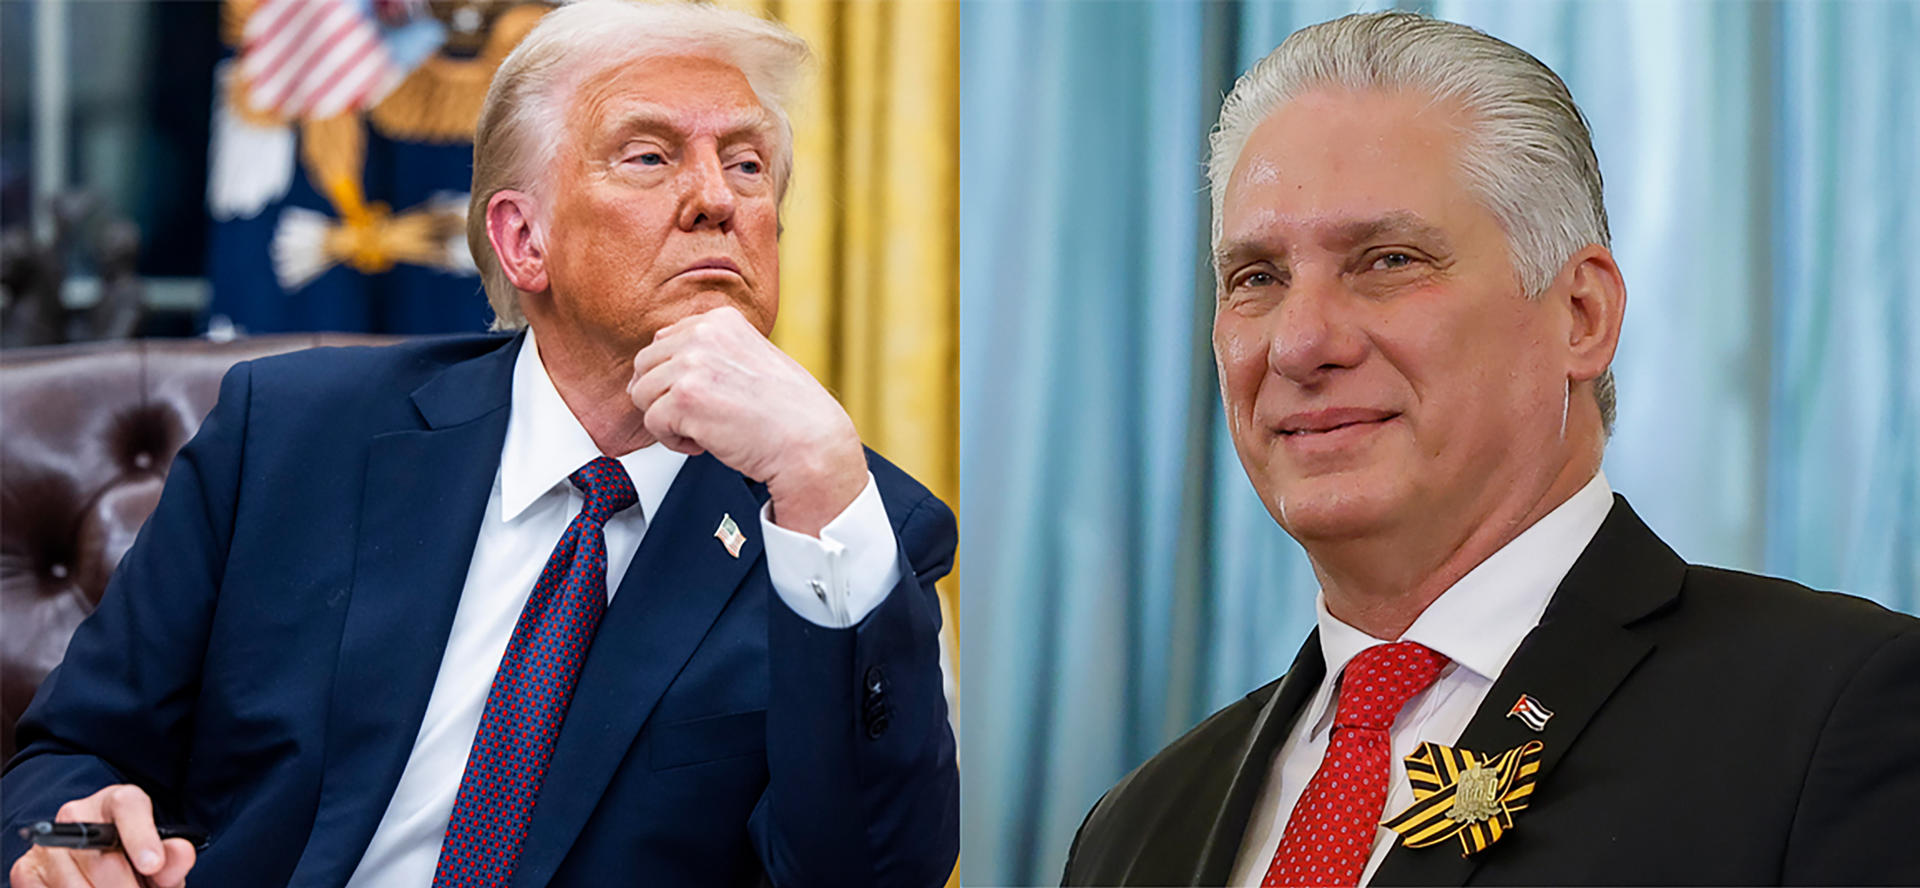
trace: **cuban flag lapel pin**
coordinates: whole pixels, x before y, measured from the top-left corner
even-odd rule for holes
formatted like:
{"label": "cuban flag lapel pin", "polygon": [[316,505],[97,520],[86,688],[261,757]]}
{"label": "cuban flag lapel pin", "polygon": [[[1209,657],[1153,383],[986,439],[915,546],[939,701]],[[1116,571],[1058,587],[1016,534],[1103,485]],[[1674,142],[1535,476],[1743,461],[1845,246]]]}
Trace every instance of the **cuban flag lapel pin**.
{"label": "cuban flag lapel pin", "polygon": [[1507,714],[1507,716],[1517,718],[1535,732],[1543,731],[1548,721],[1554,713],[1543,705],[1538,699],[1523,693]]}

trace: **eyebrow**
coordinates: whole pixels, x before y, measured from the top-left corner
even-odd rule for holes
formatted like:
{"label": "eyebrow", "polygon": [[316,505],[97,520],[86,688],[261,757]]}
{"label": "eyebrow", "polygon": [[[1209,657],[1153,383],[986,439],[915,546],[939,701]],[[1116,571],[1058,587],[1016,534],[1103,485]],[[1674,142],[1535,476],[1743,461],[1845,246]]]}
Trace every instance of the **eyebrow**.
{"label": "eyebrow", "polygon": [[1402,236],[1411,239],[1437,242],[1443,245],[1448,242],[1443,231],[1414,212],[1398,211],[1372,219],[1356,220],[1335,225],[1331,230],[1329,240],[1334,243],[1348,246],[1358,243],[1393,235]]}
{"label": "eyebrow", "polygon": [[[1335,221],[1325,225],[1314,225],[1317,240],[1339,249],[1346,249],[1356,244],[1389,236],[1396,236],[1431,243],[1444,252],[1450,243],[1442,230],[1417,214],[1406,211],[1395,211],[1376,217]],[[1242,259],[1269,254],[1286,255],[1286,244],[1257,233],[1250,237],[1224,240],[1214,252],[1213,259],[1216,269],[1223,269]]]}
{"label": "eyebrow", "polygon": [[[665,107],[643,103],[623,114],[614,132],[622,138],[638,133],[661,133],[681,138],[687,134],[675,121],[675,114]],[[720,129],[722,142],[737,141],[747,137],[769,135],[774,127],[773,117],[764,107],[740,110],[725,119]]]}

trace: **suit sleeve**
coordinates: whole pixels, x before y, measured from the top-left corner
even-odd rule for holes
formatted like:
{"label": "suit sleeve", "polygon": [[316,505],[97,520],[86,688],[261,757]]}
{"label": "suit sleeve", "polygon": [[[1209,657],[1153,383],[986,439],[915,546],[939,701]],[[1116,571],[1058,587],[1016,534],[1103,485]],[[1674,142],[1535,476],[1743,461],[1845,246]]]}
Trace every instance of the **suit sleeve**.
{"label": "suit sleeve", "polygon": [[28,849],[16,832],[23,823],[52,818],[60,805],[116,783],[137,783],[154,798],[160,818],[177,820],[183,811],[179,799],[205,645],[232,532],[250,390],[250,369],[242,363],[225,375],[216,407],[172,463],[159,503],[114,572],[96,610],[77,628],[61,664],[48,674],[17,726],[18,749],[0,781],[1,872]]}
{"label": "suit sleeve", "polygon": [[841,629],[856,624],[879,605],[897,584],[901,575],[898,543],[883,506],[876,482],[870,472],[865,486],[853,502],[823,528],[816,537],[783,528],[770,518],[771,502],[761,507],[762,532],[769,577],[776,593],[788,608],[818,625]]}
{"label": "suit sleeve", "polygon": [[749,825],[771,882],[778,886],[939,886],[945,881],[958,854],[958,779],[954,739],[948,720],[940,660],[940,611],[934,584],[951,570],[957,535],[953,514],[937,498],[924,493],[897,522],[899,580],[874,610],[854,626],[837,630],[812,623],[784,606],[769,607],[770,699],[767,718],[769,785]]}
{"label": "suit sleeve", "polygon": [[1920,885],[1920,841],[1916,841],[1915,818],[1920,809],[1920,630],[1908,628],[1885,641],[1866,660],[1838,698],[1822,732],[1806,777],[1785,856],[1782,878],[1788,884]]}

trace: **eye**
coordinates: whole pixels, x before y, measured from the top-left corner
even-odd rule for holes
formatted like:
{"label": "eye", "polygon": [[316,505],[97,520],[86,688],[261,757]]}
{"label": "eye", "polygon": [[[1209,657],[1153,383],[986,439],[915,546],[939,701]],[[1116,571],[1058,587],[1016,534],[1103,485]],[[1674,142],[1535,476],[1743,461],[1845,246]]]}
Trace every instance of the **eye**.
{"label": "eye", "polygon": [[1377,256],[1371,266],[1375,270],[1393,270],[1408,267],[1416,261],[1411,254],[1399,251],[1391,251]]}
{"label": "eye", "polygon": [[757,175],[761,173],[762,169],[762,164],[756,160],[744,160],[736,165],[741,171],[750,175]]}
{"label": "eye", "polygon": [[644,152],[633,158],[642,165],[653,166],[664,165],[666,161],[665,155],[660,152]]}
{"label": "eye", "polygon": [[1269,287],[1278,283],[1278,279],[1272,272],[1262,269],[1254,269],[1240,274],[1232,283],[1232,289]]}

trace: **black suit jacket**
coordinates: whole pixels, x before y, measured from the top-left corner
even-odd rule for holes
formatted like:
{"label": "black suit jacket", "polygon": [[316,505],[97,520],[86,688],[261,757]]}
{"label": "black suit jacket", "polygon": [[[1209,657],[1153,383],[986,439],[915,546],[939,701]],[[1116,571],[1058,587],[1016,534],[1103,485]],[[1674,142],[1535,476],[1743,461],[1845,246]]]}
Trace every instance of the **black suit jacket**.
{"label": "black suit jacket", "polygon": [[[1813,591],[1786,581],[1685,564],[1617,497],[1614,507],[1455,745],[1480,752],[1502,751],[1538,738],[1545,746],[1532,807],[1515,815],[1515,829],[1478,855],[1463,857],[1458,842],[1389,852],[1371,885],[1548,884],[1920,884],[1920,621],[1857,598]],[[1215,714],[1121,781],[1091,810],[1070,852],[1064,881],[1073,885],[1223,885],[1274,756],[1325,672],[1316,632],[1284,677]],[[1538,734],[1505,713],[1526,692],[1555,712]]]}

